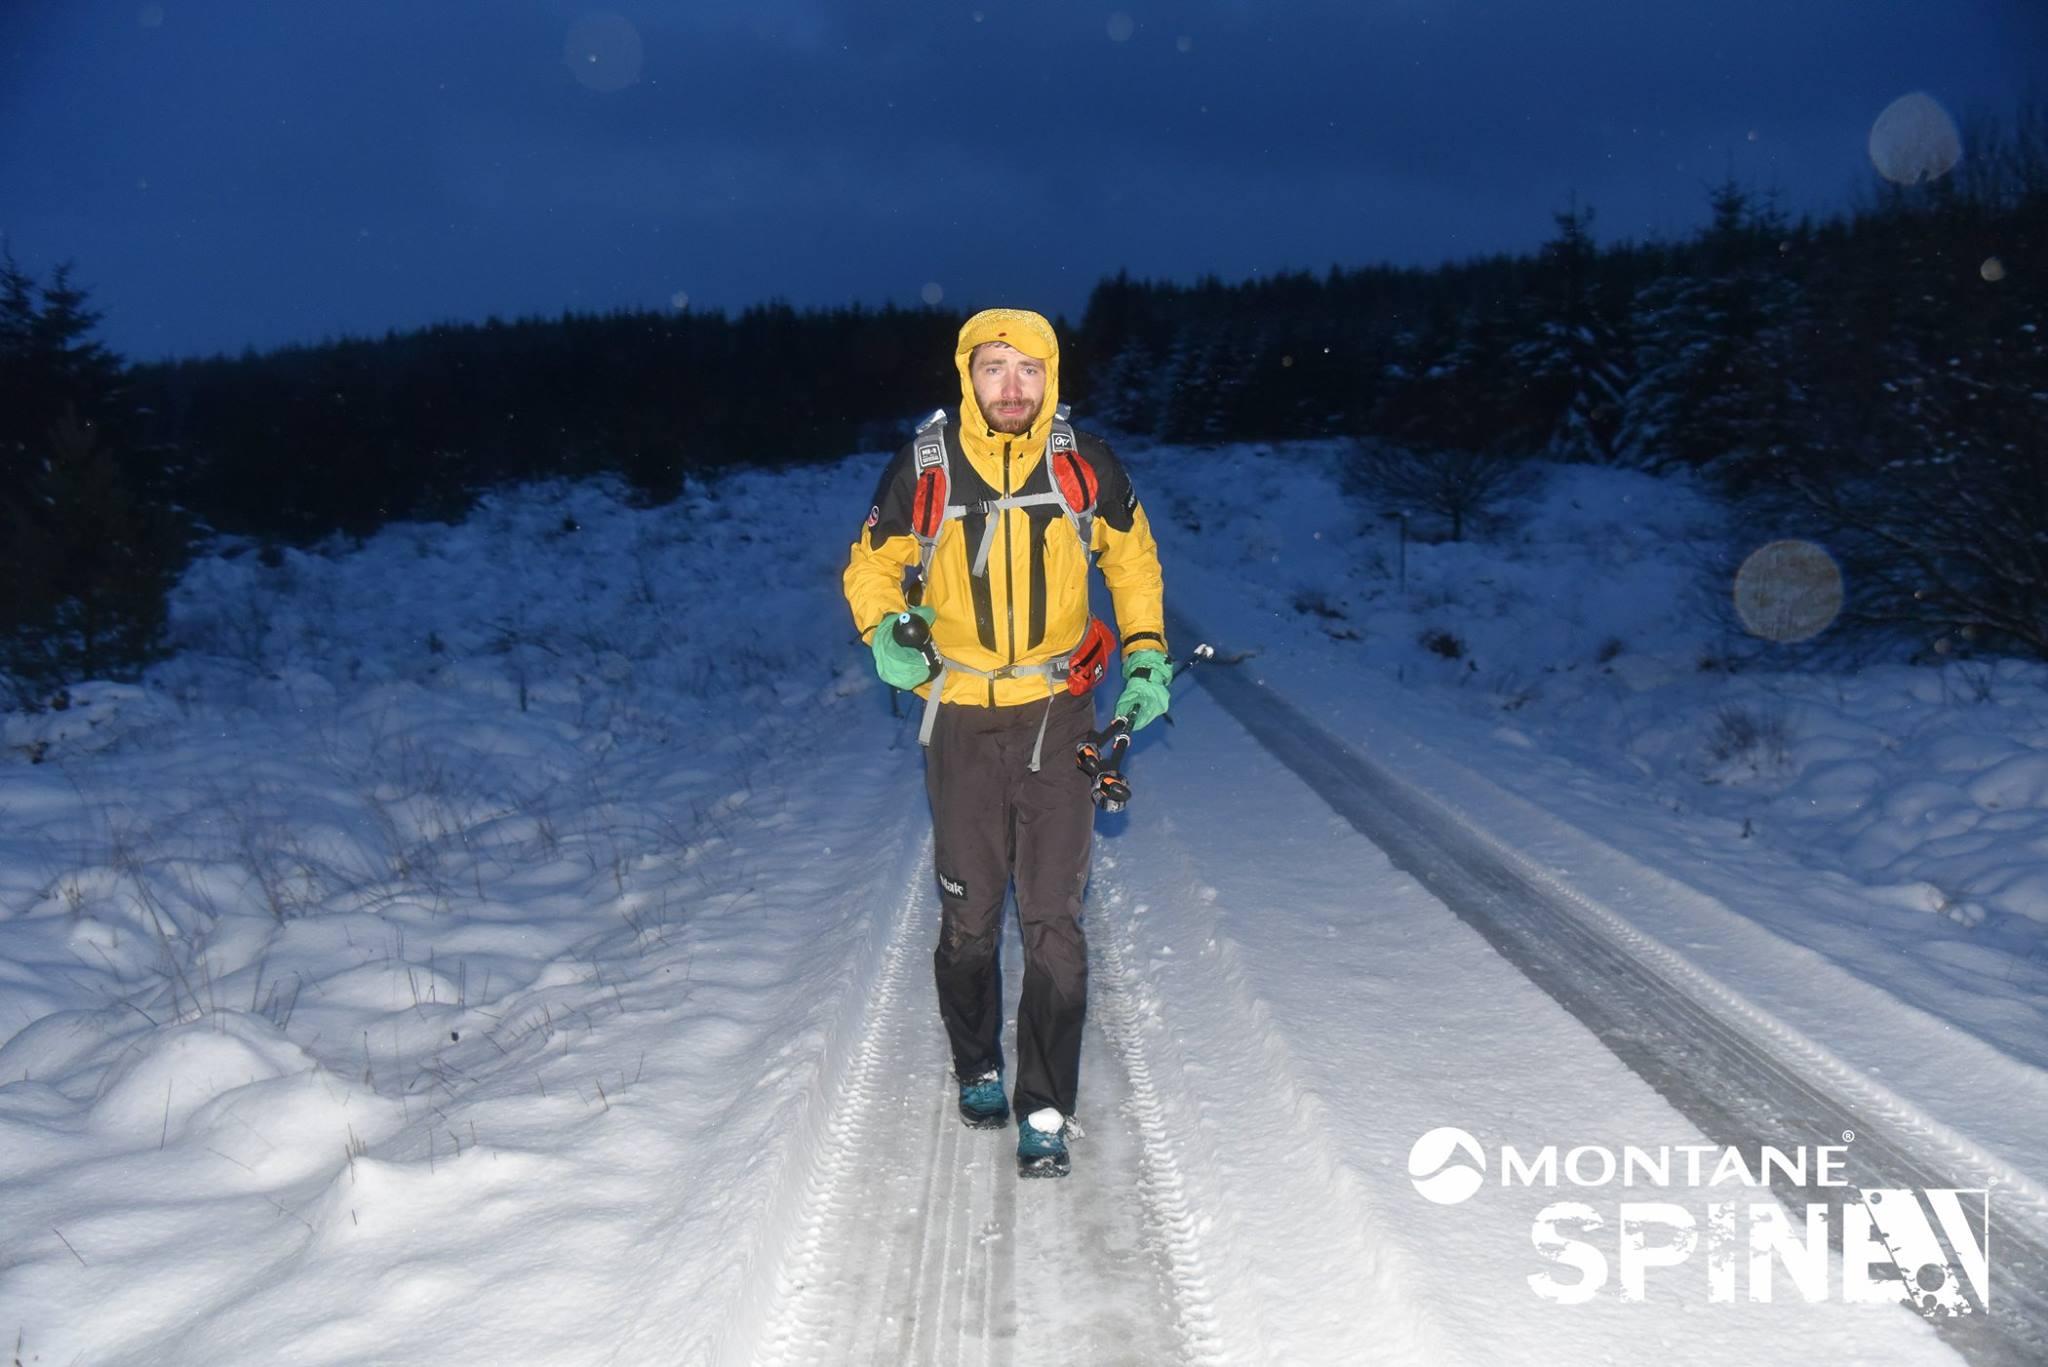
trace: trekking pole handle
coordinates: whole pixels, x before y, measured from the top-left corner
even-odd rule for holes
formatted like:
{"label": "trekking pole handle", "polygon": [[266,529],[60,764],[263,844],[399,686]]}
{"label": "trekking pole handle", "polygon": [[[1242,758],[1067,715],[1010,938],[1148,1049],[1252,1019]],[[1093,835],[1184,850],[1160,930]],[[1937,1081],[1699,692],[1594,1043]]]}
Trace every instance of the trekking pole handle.
{"label": "trekking pole handle", "polygon": [[891,626],[892,637],[897,644],[919,650],[926,660],[932,678],[940,671],[941,661],[938,652],[931,642],[931,624],[916,612],[906,611],[896,616]]}
{"label": "trekking pole handle", "polygon": [[893,639],[899,644],[908,647],[922,649],[930,640],[930,624],[919,614],[907,610],[896,615],[891,627]]}
{"label": "trekking pole handle", "polygon": [[[1123,769],[1131,744],[1137,713],[1135,707],[1131,712],[1115,716],[1101,732],[1092,733],[1077,746],[1076,763],[1092,779],[1091,798],[1105,812],[1115,813],[1125,810],[1131,795],[1130,779]],[[1213,646],[1204,643],[1196,645],[1184,661],[1169,663],[1172,671],[1167,680],[1167,686],[1197,663],[1214,659],[1215,653]]]}

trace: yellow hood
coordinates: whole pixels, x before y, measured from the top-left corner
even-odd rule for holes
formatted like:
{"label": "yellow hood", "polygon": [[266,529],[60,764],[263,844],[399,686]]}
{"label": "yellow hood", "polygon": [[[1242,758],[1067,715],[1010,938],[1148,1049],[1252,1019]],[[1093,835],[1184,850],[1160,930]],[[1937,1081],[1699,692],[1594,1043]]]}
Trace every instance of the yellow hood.
{"label": "yellow hood", "polygon": [[[981,311],[967,320],[960,330],[955,363],[961,385],[960,429],[963,446],[970,453],[992,461],[996,444],[1008,439],[1017,454],[1028,457],[1043,451],[1058,401],[1059,345],[1051,325],[1043,316],[1027,310],[1000,308]],[[1046,365],[1046,389],[1043,404],[1030,429],[1019,437],[993,433],[977,403],[969,367],[970,356],[976,346],[989,342],[1003,342]]]}

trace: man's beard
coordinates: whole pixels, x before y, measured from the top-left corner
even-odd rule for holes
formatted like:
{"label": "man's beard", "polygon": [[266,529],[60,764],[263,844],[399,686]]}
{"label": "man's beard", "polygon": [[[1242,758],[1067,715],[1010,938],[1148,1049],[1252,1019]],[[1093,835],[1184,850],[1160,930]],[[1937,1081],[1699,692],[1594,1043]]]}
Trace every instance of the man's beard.
{"label": "man's beard", "polygon": [[1042,400],[1039,405],[1028,410],[1015,417],[1005,418],[992,412],[983,414],[992,430],[1012,435],[1020,435],[1029,431],[1043,405]]}

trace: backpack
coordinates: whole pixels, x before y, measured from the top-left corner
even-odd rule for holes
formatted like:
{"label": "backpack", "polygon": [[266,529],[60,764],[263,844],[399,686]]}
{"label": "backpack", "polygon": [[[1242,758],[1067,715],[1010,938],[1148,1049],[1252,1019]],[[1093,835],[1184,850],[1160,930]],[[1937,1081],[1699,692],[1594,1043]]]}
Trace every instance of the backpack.
{"label": "backpack", "polygon": [[984,577],[999,517],[989,516],[1009,508],[1056,505],[1075,528],[1085,555],[1092,557],[1092,530],[1100,483],[1092,467],[1079,456],[1067,405],[1057,405],[1048,438],[1048,463],[1051,468],[1050,492],[1027,495],[1011,495],[964,505],[951,502],[950,446],[945,439],[946,410],[938,409],[917,426],[913,444],[917,480],[912,503],[912,532],[921,549],[917,584],[926,583],[941,528],[947,520],[977,512],[987,517],[981,540],[971,561],[971,574]]}
{"label": "backpack", "polygon": [[[912,532],[921,549],[916,584],[919,598],[927,581],[939,534],[947,519],[978,513],[985,517],[984,533],[969,566],[974,577],[984,576],[1000,513],[1009,508],[1057,505],[1079,536],[1086,562],[1092,565],[1092,531],[1100,484],[1094,469],[1079,456],[1067,405],[1057,405],[1048,437],[1049,492],[1024,495],[1014,494],[969,504],[953,503],[949,445],[945,439],[946,410],[938,409],[918,425],[913,443],[917,479],[912,502]],[[1038,673],[1074,694],[1085,694],[1106,674],[1114,649],[1114,638],[1105,623],[1091,616],[1081,640],[1067,657],[1040,665],[1011,667],[1011,674]],[[927,699],[920,735],[921,744],[929,745],[947,671],[958,671],[982,677],[997,676],[942,658]],[[1042,721],[1028,766],[1031,772],[1039,771],[1046,723]]]}

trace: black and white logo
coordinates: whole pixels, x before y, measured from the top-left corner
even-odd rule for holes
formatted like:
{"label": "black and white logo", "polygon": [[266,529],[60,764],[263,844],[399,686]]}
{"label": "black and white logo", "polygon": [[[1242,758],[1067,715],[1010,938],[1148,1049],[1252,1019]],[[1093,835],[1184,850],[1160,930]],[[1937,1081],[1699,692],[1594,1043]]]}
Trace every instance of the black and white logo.
{"label": "black and white logo", "polygon": [[949,895],[956,898],[966,898],[967,892],[964,883],[950,878],[940,872],[937,876],[942,889]]}
{"label": "black and white logo", "polygon": [[[1408,1163],[1409,1173],[1418,1193],[1437,1204],[1458,1204],[1472,1197],[1483,1184],[1486,1162],[1482,1148],[1472,1134],[1455,1127],[1440,1127],[1423,1134],[1411,1148]],[[1453,1161],[1462,1157],[1469,1162]]]}

